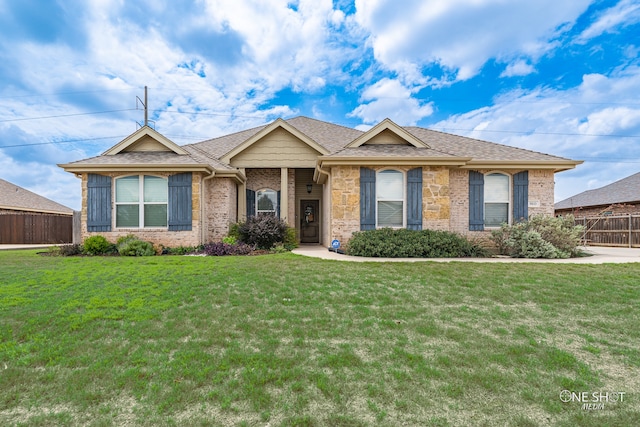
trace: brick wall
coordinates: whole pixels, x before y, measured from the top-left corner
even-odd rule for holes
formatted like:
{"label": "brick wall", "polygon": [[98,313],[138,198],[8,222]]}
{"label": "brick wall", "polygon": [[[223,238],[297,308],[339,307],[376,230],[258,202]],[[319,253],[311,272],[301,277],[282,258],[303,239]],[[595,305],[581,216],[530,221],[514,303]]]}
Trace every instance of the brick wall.
{"label": "brick wall", "polygon": [[[200,244],[201,229],[200,228],[200,191],[201,175],[193,173],[192,190],[193,197],[192,204],[192,230],[188,231],[169,231],[165,229],[141,229],[137,228],[129,229],[125,228],[119,229],[115,229],[115,191],[112,184],[112,231],[108,232],[87,232],[87,186],[88,174],[82,174],[82,198],[81,221],[81,236],[83,241],[87,238],[94,235],[102,235],[111,242],[115,243],[119,237],[134,234],[143,240],[167,247],[188,246],[196,246]],[[131,173],[107,173],[106,175],[110,176],[114,179],[121,176],[131,175]],[[154,174],[154,176],[168,177],[170,173]]]}
{"label": "brick wall", "polygon": [[[459,233],[473,235],[488,235],[488,231],[482,232],[471,232],[468,230],[469,218],[469,171],[461,169],[451,169],[450,174],[451,202],[451,230]],[[528,176],[529,176],[528,195],[529,202],[528,213],[530,216],[539,214],[550,215],[554,215],[554,172],[551,170],[530,170]],[[510,172],[511,176],[521,171],[519,170]],[[482,173],[487,173],[492,171],[486,170],[478,170]]]}
{"label": "brick wall", "polygon": [[205,230],[204,243],[219,241],[228,234],[230,225],[236,222],[237,218],[237,193],[236,184],[234,180],[230,178],[215,178],[205,181],[204,185],[203,198],[205,216],[204,221]]}

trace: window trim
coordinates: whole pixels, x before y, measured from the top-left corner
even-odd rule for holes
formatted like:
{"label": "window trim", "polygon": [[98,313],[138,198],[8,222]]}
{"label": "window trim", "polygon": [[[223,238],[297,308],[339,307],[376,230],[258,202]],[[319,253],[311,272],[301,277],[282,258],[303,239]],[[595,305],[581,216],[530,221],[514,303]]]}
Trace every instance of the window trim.
{"label": "window trim", "polygon": [[[376,229],[383,228],[403,229],[407,228],[407,180],[406,171],[390,168],[376,170],[375,175],[376,178],[375,183],[375,219]],[[381,198],[378,185],[380,184],[379,174],[388,171],[392,171],[400,174],[402,178],[402,198],[395,198],[391,199]],[[379,214],[379,201],[390,201],[388,202],[398,201],[402,202],[402,225],[390,227],[386,226],[380,226],[378,218]]]}
{"label": "window trim", "polygon": [[[168,229],[169,223],[168,214],[169,216],[169,201],[168,178],[164,176],[149,174],[131,174],[117,177],[114,180],[114,201],[113,214],[116,229],[130,229],[161,230]],[[163,179],[166,185],[166,201],[162,202],[144,202],[144,179],[146,176]],[[138,177],[138,202],[118,202],[117,184],[119,179],[127,178],[130,177]],[[146,205],[162,205],[166,206],[167,215],[164,226],[145,226],[144,216]],[[118,222],[117,207],[126,205],[138,205],[138,226],[118,226]]]}
{"label": "window trim", "polygon": [[[272,214],[277,217],[278,211],[278,191],[270,188],[262,188],[255,191],[255,215],[257,216],[263,214]],[[259,197],[261,193],[267,192],[268,191],[272,192],[275,196],[276,200],[275,199],[274,210],[259,210]]]}
{"label": "window trim", "polygon": [[513,193],[513,178],[511,174],[501,171],[497,170],[495,171],[490,171],[483,174],[484,178],[483,193],[483,217],[484,229],[492,230],[495,229],[499,229],[501,225],[495,226],[490,226],[486,224],[486,214],[487,210],[486,205],[489,203],[505,203],[503,202],[494,201],[492,202],[487,202],[487,182],[486,178],[490,175],[501,175],[507,177],[507,198],[506,202],[507,206],[507,224],[512,225]]}

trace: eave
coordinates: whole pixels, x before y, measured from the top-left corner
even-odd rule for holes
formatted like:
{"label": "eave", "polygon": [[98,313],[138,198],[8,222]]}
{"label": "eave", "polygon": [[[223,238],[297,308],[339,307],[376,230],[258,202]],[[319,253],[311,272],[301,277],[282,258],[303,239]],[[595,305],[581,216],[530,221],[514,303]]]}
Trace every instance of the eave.
{"label": "eave", "polygon": [[330,166],[356,166],[360,165],[389,166],[455,166],[460,167],[466,165],[472,158],[448,157],[433,157],[425,156],[403,157],[375,156],[368,157],[356,156],[350,156],[348,157],[329,157],[327,158],[319,157],[318,164],[320,168]]}
{"label": "eave", "polygon": [[554,170],[554,172],[559,172],[572,169],[578,165],[583,163],[583,161],[566,160],[552,161],[505,161],[483,160],[471,160],[460,168],[464,169],[525,169]]}
{"label": "eave", "polygon": [[116,172],[201,172],[210,173],[215,170],[208,165],[188,164],[170,164],[172,165],[163,164],[153,165],[142,163],[140,164],[126,164],[121,165],[107,164],[84,164],[80,165],[68,164],[59,164],[58,166],[71,173],[90,173],[101,172],[105,173]]}

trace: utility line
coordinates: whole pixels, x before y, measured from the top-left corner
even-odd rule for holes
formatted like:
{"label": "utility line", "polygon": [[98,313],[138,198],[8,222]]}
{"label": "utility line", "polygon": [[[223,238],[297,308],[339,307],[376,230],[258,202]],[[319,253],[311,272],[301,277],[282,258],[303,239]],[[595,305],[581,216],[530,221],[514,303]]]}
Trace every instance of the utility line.
{"label": "utility line", "polygon": [[34,120],[45,119],[58,118],[79,116],[99,114],[104,114],[120,112],[133,111],[138,110],[134,108],[135,109],[126,109],[95,112],[79,113],[60,115],[33,117],[24,118],[10,119],[0,120],[0,123],[5,122],[12,122]]}

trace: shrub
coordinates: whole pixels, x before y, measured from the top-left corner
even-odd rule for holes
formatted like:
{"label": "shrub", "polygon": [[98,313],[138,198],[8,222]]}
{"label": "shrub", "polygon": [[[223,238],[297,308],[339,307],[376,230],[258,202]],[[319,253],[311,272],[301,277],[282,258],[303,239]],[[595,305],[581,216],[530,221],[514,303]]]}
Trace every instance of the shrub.
{"label": "shrub", "polygon": [[137,237],[133,235],[128,235],[119,238],[116,244],[118,253],[122,256],[152,256],[156,254],[152,244],[149,242],[141,240]]}
{"label": "shrub", "polygon": [[205,244],[202,251],[205,255],[212,256],[237,255],[245,255],[249,254],[253,251],[254,247],[245,243],[229,244],[222,242],[216,242],[214,243]]}
{"label": "shrub", "polygon": [[578,256],[580,252],[578,248],[583,230],[583,226],[575,226],[573,216],[559,218],[541,215],[536,215],[531,217],[526,221],[511,225],[504,224],[499,230],[492,231],[491,240],[495,243],[499,253],[514,257],[537,258],[565,258]]}
{"label": "shrub", "polygon": [[65,245],[61,245],[57,247],[57,251],[58,255],[63,256],[72,256],[81,255],[83,252],[83,245],[77,244],[67,244]]}
{"label": "shrub", "polygon": [[259,249],[271,249],[275,244],[284,242],[286,231],[288,227],[286,222],[272,215],[263,214],[250,217],[246,222],[239,224],[238,229],[241,241],[250,245],[254,246]]}
{"label": "shrub", "polygon": [[222,242],[230,245],[234,245],[238,243],[238,240],[236,236],[228,235],[229,236],[225,236],[222,240]]}
{"label": "shrub", "polygon": [[163,254],[174,255],[183,255],[192,254],[198,252],[199,248],[198,247],[188,246],[181,246],[177,247],[172,247],[174,248],[169,247],[163,248],[162,252]]}
{"label": "shrub", "polygon": [[298,242],[295,228],[289,227],[287,227],[283,243],[283,247],[287,250],[285,251],[290,251],[298,247]]}
{"label": "shrub", "polygon": [[104,236],[100,235],[95,235],[88,238],[84,241],[83,248],[83,253],[90,255],[100,255],[111,254],[115,253],[115,246],[107,240]]}
{"label": "shrub", "polygon": [[414,230],[384,228],[375,230],[363,231],[354,233],[346,248],[346,254],[358,256],[395,258],[404,257],[439,258],[464,257],[481,257],[488,256],[488,252],[479,245],[458,234],[445,231],[425,230]]}

